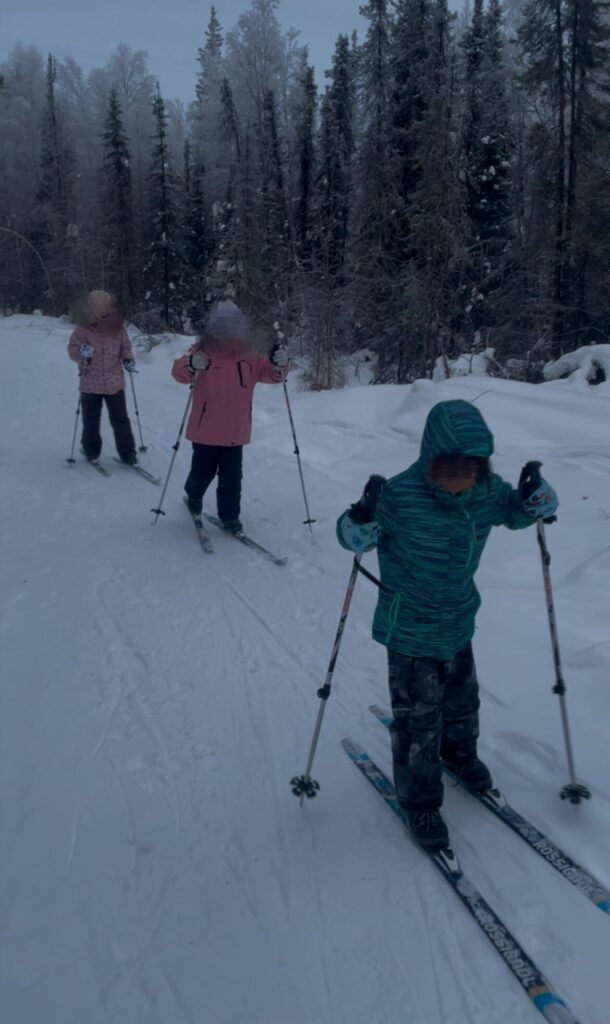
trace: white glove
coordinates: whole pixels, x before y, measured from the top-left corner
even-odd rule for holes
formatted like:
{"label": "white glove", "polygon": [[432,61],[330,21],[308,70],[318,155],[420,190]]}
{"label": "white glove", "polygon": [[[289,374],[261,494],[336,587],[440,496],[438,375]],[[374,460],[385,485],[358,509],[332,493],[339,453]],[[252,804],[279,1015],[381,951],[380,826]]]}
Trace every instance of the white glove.
{"label": "white glove", "polygon": [[193,372],[197,372],[208,369],[211,363],[211,359],[206,352],[199,350],[191,354],[189,361],[189,367]]}
{"label": "white glove", "polygon": [[285,368],[288,364],[288,352],[286,346],[275,345],[270,354],[270,360],[277,368]]}
{"label": "white glove", "polygon": [[86,343],[82,343],[79,349],[79,354],[84,358],[89,359],[93,356],[94,352],[94,348],[90,345]]}

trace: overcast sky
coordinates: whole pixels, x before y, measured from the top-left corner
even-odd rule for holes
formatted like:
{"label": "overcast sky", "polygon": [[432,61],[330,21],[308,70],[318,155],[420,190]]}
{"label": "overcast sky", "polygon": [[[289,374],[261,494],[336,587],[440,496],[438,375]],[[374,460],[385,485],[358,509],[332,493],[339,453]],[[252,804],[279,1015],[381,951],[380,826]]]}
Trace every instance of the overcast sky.
{"label": "overcast sky", "polygon": [[[159,78],[165,98],[178,98],[186,102],[193,98],[197,47],[203,44],[211,3],[206,0],[0,0],[0,61],[4,60],[17,42],[36,45],[45,55],[51,51],[59,60],[71,55],[86,70],[104,64],[117,44],[123,42],[149,53],[149,70]],[[300,42],[309,46],[310,60],[316,66],[319,83],[323,82],[324,70],[329,67],[336,37],[357,28],[361,34],[364,21],[358,14],[360,0],[280,0],[278,15],[285,28],[294,27],[300,31]],[[233,27],[239,14],[249,7],[249,0],[216,0],[215,4],[223,30]]]}

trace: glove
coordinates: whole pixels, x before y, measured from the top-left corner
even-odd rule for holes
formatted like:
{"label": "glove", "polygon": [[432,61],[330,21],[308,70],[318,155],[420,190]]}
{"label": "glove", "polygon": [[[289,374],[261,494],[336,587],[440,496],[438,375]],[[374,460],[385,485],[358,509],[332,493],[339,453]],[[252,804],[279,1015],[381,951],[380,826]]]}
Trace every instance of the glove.
{"label": "glove", "polygon": [[136,363],[134,359],[124,359],[122,362],[123,367],[126,371],[131,372],[135,370]]}
{"label": "glove", "polygon": [[365,486],[362,497],[355,503],[350,506],[349,517],[354,523],[361,524],[369,523],[374,520],[376,508],[382,488],[386,482],[386,478],[379,475],[372,475]]}
{"label": "glove", "polygon": [[86,343],[82,343],[79,349],[79,354],[84,358],[89,359],[93,356],[94,352],[94,348],[90,345]]}
{"label": "glove", "polygon": [[540,462],[528,462],[523,468],[520,477],[518,490],[524,511],[534,519],[542,519],[548,522],[554,521],[559,502],[556,492],[544,479],[539,472]]}
{"label": "glove", "polygon": [[211,363],[211,360],[207,353],[201,350],[198,350],[190,355],[188,366],[193,373],[208,369]]}
{"label": "glove", "polygon": [[270,353],[269,358],[273,365],[281,369],[285,368],[288,364],[288,352],[286,347],[277,343],[273,347]]}
{"label": "glove", "polygon": [[352,520],[350,510],[341,516],[337,524],[337,537],[342,547],[352,551],[357,554],[362,554],[373,549],[377,544],[379,537],[379,527],[377,523],[373,522],[358,524]]}

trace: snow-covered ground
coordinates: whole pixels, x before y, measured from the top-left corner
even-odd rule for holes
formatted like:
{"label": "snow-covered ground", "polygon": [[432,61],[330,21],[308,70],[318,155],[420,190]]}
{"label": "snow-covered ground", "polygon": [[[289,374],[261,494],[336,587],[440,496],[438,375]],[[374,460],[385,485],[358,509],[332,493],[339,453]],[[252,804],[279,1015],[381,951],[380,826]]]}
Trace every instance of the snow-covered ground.
{"label": "snow-covered ground", "polygon": [[[251,534],[290,559],[283,569],[263,561],[227,536],[215,534],[215,555],[202,556],[180,498],[190,447],[181,447],[166,502],[167,517],[150,525],[160,490],[115,464],[107,419],[103,457],[113,474],[105,480],[83,462],[67,466],[76,406],[76,371],[64,353],[70,326],[41,316],[0,319],[2,514],[1,866],[1,1004],[6,1024],[523,1024],[540,1018],[486,939],[347,758],[338,741],[349,734],[389,767],[388,737],[366,709],[371,701],[387,702],[384,650],[369,639],[375,589],[363,579],[357,585],[314,768],[321,793],[301,809],[287,783],[303,771],[351,561],[334,539],[334,521],[372,472],[394,474],[415,459],[425,416],[436,401],[457,397],[475,400],[497,438],[496,469],[513,482],[527,459],[540,458],[561,499],[561,515],[548,536],[578,775],[592,789],[592,801],[575,807],[558,800],[567,778],[535,532],[496,530],[477,578],[484,597],[475,644],[483,695],[481,751],[510,800],[604,883],[610,886],[610,383],[578,391],[559,381],[535,386],[478,377],[312,394],[291,391],[316,534],[312,543],[304,525],[301,492],[281,387],[257,388],[253,444],[246,450],[243,519]],[[461,864],[584,1024],[607,1024],[610,920],[471,799],[449,788],[444,809]],[[169,377],[171,359],[185,347],[178,338],[139,358],[138,397],[148,450],[141,462],[162,476],[167,468],[188,393]]]}

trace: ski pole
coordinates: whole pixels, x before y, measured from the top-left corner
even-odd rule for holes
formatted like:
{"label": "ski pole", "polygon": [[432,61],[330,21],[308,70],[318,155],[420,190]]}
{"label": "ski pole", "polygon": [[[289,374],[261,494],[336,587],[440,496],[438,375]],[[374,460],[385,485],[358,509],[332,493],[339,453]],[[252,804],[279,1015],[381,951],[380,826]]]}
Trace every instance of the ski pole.
{"label": "ski pole", "polygon": [[282,370],[282,380],[284,392],[290,424],[294,443],[294,453],[297,457],[297,461],[307,518],[303,521],[304,525],[308,525],[310,534],[313,534],[312,525],[316,520],[311,518],[300,457],[300,452],[297,440],[291,405],[289,398],[286,380],[284,372]]}
{"label": "ski pole", "polygon": [[72,445],[70,455],[66,460],[70,464],[75,464],[74,452],[77,432],[78,422],[81,406],[81,394],[79,389],[79,394],[78,403],[76,411],[75,422],[73,434]]}
{"label": "ski pole", "polygon": [[143,436],[139,413],[136,396],[135,386],[133,376],[134,373],[139,372],[135,369],[127,371],[131,382],[131,386],[135,411],[140,435],[140,442],[139,452],[144,452],[148,449],[144,444]]}
{"label": "ski pole", "polygon": [[[559,696],[562,724],[570,782],[560,790],[560,799],[567,799],[574,804],[578,804],[581,800],[590,798],[591,793],[584,785],[577,783],[567,708],[566,695],[567,689],[563,678],[550,571],[551,557],[546,542],[544,523],[553,523],[557,517],[553,516],[547,519],[537,519],[537,538],[540,550],[545,594],[551,639],[556,681],[551,691]],[[540,467],[543,463],[534,461],[526,464],[522,471],[519,483],[520,488],[523,483],[530,482],[535,487],[539,486],[541,480]]]}
{"label": "ski pole", "polygon": [[311,771],[321,729],[327,702],[331,692],[332,679],[347,618],[359,569],[361,555],[356,555],[354,559],[336,635],[326,676],[322,687],[317,692],[317,696],[321,699],[308,759],[304,775],[292,777],[290,783],[293,794],[299,798],[302,807],[305,797],[312,798],[316,796],[319,789],[319,783],[311,777]]}
{"label": "ski pole", "polygon": [[151,509],[151,512],[155,513],[155,518],[152,525],[156,524],[160,515],[166,515],[162,508],[164,499],[176,457],[179,448],[187,417],[193,397],[194,386],[196,378],[195,374],[195,379],[191,384],[189,388],[189,393],[184,413],[176,441],[173,447],[173,453],[163,487],[158,508]]}

